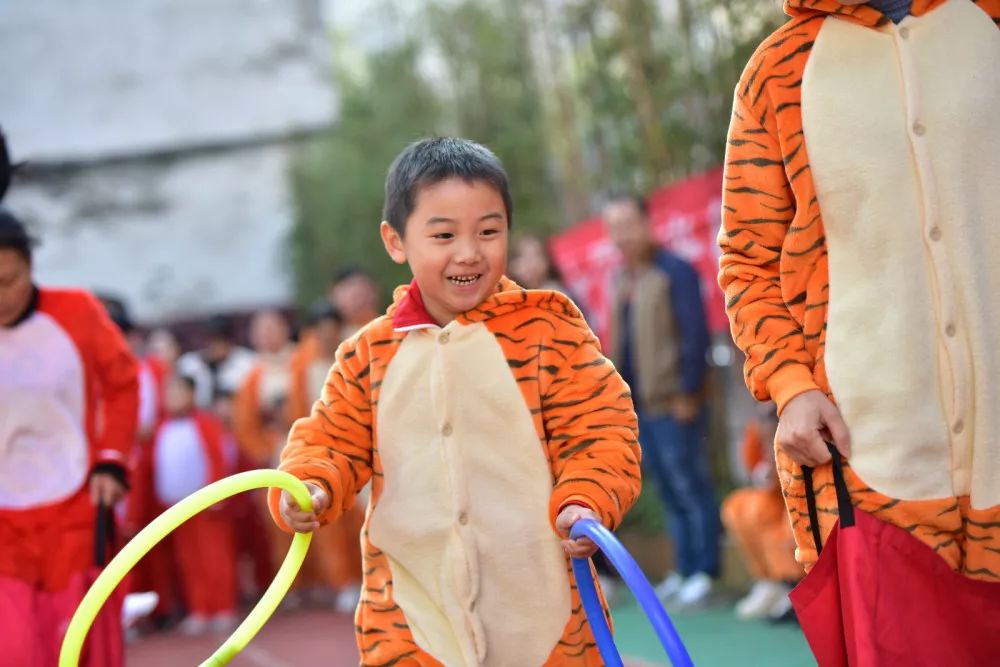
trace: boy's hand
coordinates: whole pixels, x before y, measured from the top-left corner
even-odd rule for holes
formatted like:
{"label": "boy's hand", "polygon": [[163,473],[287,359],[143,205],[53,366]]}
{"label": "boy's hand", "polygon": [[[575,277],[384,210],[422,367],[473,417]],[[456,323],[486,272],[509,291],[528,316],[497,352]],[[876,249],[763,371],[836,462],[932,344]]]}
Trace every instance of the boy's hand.
{"label": "boy's hand", "polygon": [[95,472],[90,476],[89,485],[90,496],[92,503],[96,506],[102,504],[107,507],[114,507],[124,496],[126,492],[126,487],[112,474],[104,472]]}
{"label": "boy's hand", "polygon": [[330,507],[330,498],[326,491],[314,484],[306,482],[305,484],[309,491],[314,510],[313,512],[302,511],[297,503],[288,491],[282,491],[280,502],[280,513],[281,517],[289,527],[296,532],[312,532],[320,527],[317,516]]}
{"label": "boy's hand", "polygon": [[[572,527],[576,522],[582,519],[592,519],[599,522],[599,518],[596,513],[589,509],[578,505],[569,505],[560,512],[556,520],[556,528],[561,537],[568,538]],[[574,540],[566,539],[562,541],[563,550],[569,556],[575,558],[587,558],[594,554],[598,548],[596,544],[588,538],[584,537]]]}
{"label": "boy's hand", "polygon": [[838,408],[820,390],[811,390],[797,396],[787,403],[780,417],[777,433],[778,444],[792,460],[800,465],[817,466],[830,461],[831,455],[825,443],[830,440],[845,458],[850,456],[850,434]]}

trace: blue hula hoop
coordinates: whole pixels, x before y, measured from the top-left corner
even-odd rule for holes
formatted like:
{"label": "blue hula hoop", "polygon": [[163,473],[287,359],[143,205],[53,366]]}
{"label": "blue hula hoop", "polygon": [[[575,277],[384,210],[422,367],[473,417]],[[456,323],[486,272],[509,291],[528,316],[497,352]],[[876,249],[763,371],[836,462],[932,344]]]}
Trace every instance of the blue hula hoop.
{"label": "blue hula hoop", "polygon": [[[570,537],[574,539],[586,537],[594,541],[615,568],[638,601],[647,616],[668,656],[673,667],[693,667],[693,663],[684,645],[650,584],[633,558],[609,530],[595,520],[583,519],[574,524]],[[615,644],[594,582],[589,559],[573,558],[572,565],[581,599],[601,656],[608,667],[623,667],[623,662]]]}

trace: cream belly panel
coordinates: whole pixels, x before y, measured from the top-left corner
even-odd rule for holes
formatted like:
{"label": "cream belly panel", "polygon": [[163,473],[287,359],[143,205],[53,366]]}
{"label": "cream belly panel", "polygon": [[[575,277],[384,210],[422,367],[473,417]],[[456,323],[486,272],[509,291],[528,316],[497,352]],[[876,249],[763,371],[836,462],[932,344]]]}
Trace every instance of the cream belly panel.
{"label": "cream belly panel", "polygon": [[1000,162],[1000,134],[995,116],[1000,105],[1000,34],[985,13],[965,0],[953,0],[927,15],[878,31],[833,18],[826,19],[809,59],[803,81],[802,109],[804,133],[826,231],[830,279],[826,364],[830,385],[852,432],[854,471],[877,491],[901,499],[930,499],[971,493],[974,506],[992,506],[1000,500],[997,417],[997,355],[1000,350],[996,298],[1000,290],[1000,217]]}
{"label": "cream belly panel", "polygon": [[13,329],[0,327],[0,510],[23,510],[61,501],[76,493],[85,484],[89,463],[89,447],[84,429],[85,395],[86,390],[83,361],[73,341],[49,314],[37,312],[27,320]]}
{"label": "cream belly panel", "polygon": [[447,665],[481,665],[519,667],[542,664],[558,642],[571,611],[565,558],[548,521],[548,504],[552,486],[551,472],[529,411],[498,344],[483,323],[463,327],[454,322],[444,328],[409,332],[393,359],[382,383],[377,438],[384,476],[384,490],[370,518],[369,535],[373,544],[387,554],[392,568],[395,599],[404,612],[419,645]]}

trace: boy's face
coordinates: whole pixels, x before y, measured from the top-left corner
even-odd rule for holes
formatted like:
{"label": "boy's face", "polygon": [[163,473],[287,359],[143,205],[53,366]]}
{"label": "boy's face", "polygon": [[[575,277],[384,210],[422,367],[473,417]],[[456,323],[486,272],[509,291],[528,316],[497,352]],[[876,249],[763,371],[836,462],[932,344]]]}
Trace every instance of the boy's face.
{"label": "boy's face", "polygon": [[611,202],[605,206],[602,216],[605,222],[607,233],[611,240],[621,253],[627,264],[638,264],[647,258],[653,245],[653,239],[648,219],[633,201],[624,200]]}
{"label": "boy's face", "polygon": [[500,193],[489,184],[481,181],[467,182],[459,178],[450,178],[421,188],[417,195],[414,210],[406,221],[405,236],[401,237],[386,221],[382,223],[382,237],[389,255],[398,263],[408,263],[418,284],[428,312],[442,327],[459,314],[475,308],[494,290],[506,268],[508,240],[508,222],[506,209]]}
{"label": "boy's face", "polygon": [[168,380],[165,390],[164,397],[164,405],[168,413],[172,416],[180,416],[190,411],[194,406],[194,392],[185,380],[175,377]]}
{"label": "boy's face", "polygon": [[357,325],[363,325],[378,315],[379,305],[379,287],[365,274],[356,274],[346,278],[335,285],[330,290],[331,302],[335,304],[348,322]]}
{"label": "boy's face", "polygon": [[289,343],[289,332],[287,323],[283,316],[275,311],[266,310],[256,313],[250,325],[250,337],[255,348],[259,353],[274,354],[280,353]]}
{"label": "boy's face", "polygon": [[7,248],[0,248],[0,326],[8,325],[18,318],[27,307],[30,301],[32,293],[31,272],[31,265],[15,250]]}
{"label": "boy's face", "polygon": [[315,334],[324,353],[329,355],[334,353],[342,340],[341,331],[341,325],[336,320],[329,318],[324,318],[316,322],[315,329]]}

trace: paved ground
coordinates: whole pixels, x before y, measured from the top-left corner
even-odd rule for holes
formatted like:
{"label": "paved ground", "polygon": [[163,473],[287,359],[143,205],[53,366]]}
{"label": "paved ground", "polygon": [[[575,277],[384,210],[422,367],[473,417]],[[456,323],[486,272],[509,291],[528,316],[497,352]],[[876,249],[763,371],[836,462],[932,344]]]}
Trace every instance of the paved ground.
{"label": "paved ground", "polygon": [[[728,608],[682,615],[676,614],[673,620],[696,665],[711,667],[805,667],[815,665],[800,631],[788,625],[776,627],[766,623],[737,621]],[[352,621],[348,616],[314,610],[282,613],[271,620],[247,649],[230,664],[236,667],[353,667],[359,663],[354,643]],[[127,665],[139,667],[185,667],[198,665],[220,645],[224,637],[186,638],[171,633],[142,639],[129,647]],[[639,609],[631,604],[615,609],[616,639],[622,654],[628,658],[631,667],[669,665],[651,628]]]}

